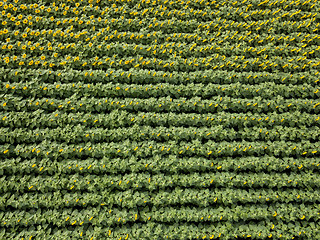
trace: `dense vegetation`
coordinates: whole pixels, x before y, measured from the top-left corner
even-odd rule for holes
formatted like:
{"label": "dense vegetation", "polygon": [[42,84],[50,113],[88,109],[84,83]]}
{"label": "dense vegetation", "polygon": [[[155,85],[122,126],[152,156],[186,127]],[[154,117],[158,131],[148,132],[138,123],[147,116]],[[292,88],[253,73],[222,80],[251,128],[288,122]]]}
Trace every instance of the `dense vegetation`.
{"label": "dense vegetation", "polygon": [[320,2],[316,0],[245,0],[241,1],[175,0],[115,0],[97,1],[1,0],[0,69],[0,239],[89,239],[184,239],[320,239],[320,93],[319,89],[320,49]]}

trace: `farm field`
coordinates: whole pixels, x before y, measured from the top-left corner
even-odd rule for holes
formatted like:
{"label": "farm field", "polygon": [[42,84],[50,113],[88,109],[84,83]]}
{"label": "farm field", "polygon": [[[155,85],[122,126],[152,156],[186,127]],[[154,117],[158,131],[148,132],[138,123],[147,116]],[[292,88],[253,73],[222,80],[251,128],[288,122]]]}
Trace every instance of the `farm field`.
{"label": "farm field", "polygon": [[0,0],[0,97],[0,240],[111,239],[118,240],[195,239],[320,239],[320,0],[231,0],[112,0],[98,1]]}

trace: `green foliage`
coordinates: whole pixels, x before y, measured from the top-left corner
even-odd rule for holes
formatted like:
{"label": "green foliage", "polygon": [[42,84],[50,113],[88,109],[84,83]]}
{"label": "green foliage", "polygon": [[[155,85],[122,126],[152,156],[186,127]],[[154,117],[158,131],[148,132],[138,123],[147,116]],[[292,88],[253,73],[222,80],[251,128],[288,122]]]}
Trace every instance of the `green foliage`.
{"label": "green foliage", "polygon": [[320,40],[320,5],[318,0],[281,1],[211,1],[203,0],[181,1],[162,0],[80,1],[34,1],[2,0],[1,6],[0,104],[0,240],[112,239],[116,240],[139,239],[320,239],[319,171],[320,163],[320,93],[319,88]]}

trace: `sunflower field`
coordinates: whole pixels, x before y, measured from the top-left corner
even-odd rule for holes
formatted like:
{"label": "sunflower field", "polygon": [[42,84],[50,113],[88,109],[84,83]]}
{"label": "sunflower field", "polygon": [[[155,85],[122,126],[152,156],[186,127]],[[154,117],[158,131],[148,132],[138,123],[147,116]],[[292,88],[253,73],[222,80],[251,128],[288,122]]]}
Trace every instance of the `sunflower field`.
{"label": "sunflower field", "polygon": [[203,239],[313,239],[320,240],[320,0],[68,0],[0,0],[0,7],[0,224],[0,240],[53,240],[84,239],[89,240],[110,239],[114,240]]}

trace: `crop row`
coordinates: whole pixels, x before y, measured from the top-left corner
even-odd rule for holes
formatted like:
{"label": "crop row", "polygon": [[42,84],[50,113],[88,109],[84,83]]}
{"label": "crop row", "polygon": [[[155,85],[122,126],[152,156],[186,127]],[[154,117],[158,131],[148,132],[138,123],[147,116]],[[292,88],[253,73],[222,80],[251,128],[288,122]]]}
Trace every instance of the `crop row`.
{"label": "crop row", "polygon": [[[209,99],[215,96],[227,96],[235,98],[245,98],[250,99],[258,97],[262,97],[265,99],[271,99],[279,96],[287,99],[294,98],[313,99],[315,100],[320,98],[320,92],[318,88],[309,84],[297,85],[287,85],[273,83],[245,84],[238,83],[228,84],[216,84],[212,83],[206,84],[201,83],[197,84],[190,83],[185,85],[176,85],[168,83],[148,84],[122,84],[110,83],[104,84],[100,83],[92,84],[87,84],[83,82],[71,83],[60,83],[52,84],[48,83],[30,82],[27,83],[23,82],[17,83],[3,82],[3,88],[0,90],[0,94],[9,94],[17,96],[31,97],[43,97],[68,98],[74,95],[78,97],[89,94],[96,97],[119,97],[130,98],[135,97],[144,99],[144,98],[172,96],[174,98],[184,98],[201,97],[201,99]],[[254,76],[249,77],[254,78]]]}
{"label": "crop row", "polygon": [[131,7],[138,5],[138,9],[140,7],[155,6],[155,7],[159,6],[168,8],[178,7],[181,8],[186,6],[186,5],[190,8],[200,8],[206,5],[210,5],[211,8],[216,9],[224,9],[228,6],[230,8],[244,7],[244,8],[263,9],[273,6],[274,7],[282,7],[285,9],[290,9],[299,7],[300,8],[305,8],[309,9],[312,6],[317,7],[317,0],[309,1],[302,1],[297,3],[288,1],[287,0],[272,2],[262,1],[264,2],[259,1],[253,2],[248,8],[243,4],[247,2],[245,0],[241,1],[229,2],[227,1],[220,3],[213,1],[203,0],[205,1],[190,1],[186,2],[180,1],[156,0],[158,1],[144,1],[130,0],[132,1],[125,0],[119,1],[110,0],[102,2],[98,0],[89,0],[87,4],[87,2],[81,2],[75,3],[71,2],[63,3],[57,3],[46,0],[43,1],[39,4],[35,4],[30,0],[26,0],[23,4],[19,4],[17,0],[16,0],[10,4],[12,6],[9,8],[19,8],[23,10],[28,11],[28,9],[43,10],[49,7],[53,8],[52,12],[53,11],[60,13],[64,11],[72,10],[76,8],[83,11],[100,13],[105,7],[107,9],[112,8],[116,9],[121,5],[127,5]]}
{"label": "crop row", "polygon": [[[80,71],[71,69],[67,71],[56,71],[29,69],[0,68],[0,79],[4,82],[8,81],[17,83],[24,82],[28,85],[27,82],[34,83],[67,83],[83,82],[87,84],[106,83],[110,83],[117,82],[117,84],[122,84],[126,83],[135,84],[157,84],[161,83],[180,84],[187,85],[191,83],[195,84],[200,83],[206,84],[210,83],[217,84],[230,84],[237,82],[244,84],[249,84],[272,83],[288,85],[293,84],[309,84],[316,87],[319,81],[319,72],[311,71],[307,78],[303,73],[295,73],[291,74],[287,73],[275,73],[263,72],[259,73],[249,72],[239,72],[231,71],[229,72],[220,70],[210,71],[198,71],[190,73],[181,72],[155,71],[140,70],[130,69],[130,72],[122,69],[118,70],[111,68],[107,71],[98,70]],[[132,77],[127,77],[131,71]]]}
{"label": "crop row", "polygon": [[23,210],[7,211],[0,216],[1,225],[8,227],[19,225],[25,227],[31,225],[36,225],[45,223],[54,225],[58,227],[72,225],[85,225],[112,226],[128,222],[133,222],[137,220],[141,222],[153,221],[157,223],[192,222],[213,222],[226,221],[239,222],[237,221],[267,220],[271,221],[274,219],[288,223],[291,221],[306,221],[315,222],[320,219],[319,212],[319,204],[311,204],[307,206],[295,204],[290,204],[276,203],[270,206],[258,204],[254,206],[239,206],[231,208],[227,207],[212,208],[212,207],[197,208],[193,207],[146,207],[139,211],[136,209],[123,209],[119,210],[115,209],[108,210],[107,207],[105,210],[95,207],[87,207],[86,209],[76,210],[70,208],[38,210],[25,211]]}
{"label": "crop row", "polygon": [[[209,6],[196,10],[187,5],[185,8],[170,8],[159,6],[143,8],[139,5],[132,8],[125,4],[116,8],[107,8],[103,11],[99,8],[94,11],[86,13],[84,8],[80,11],[75,8],[67,16],[67,11],[62,12],[50,11],[53,8],[29,10],[20,10],[21,13],[24,13],[21,18],[11,19],[3,24],[12,27],[23,25],[29,26],[34,24],[34,20],[38,24],[46,28],[54,28],[57,26],[67,26],[72,22],[76,28],[92,27],[96,27],[100,28],[104,26],[103,23],[108,23],[110,19],[114,19],[111,24],[122,26],[121,30],[129,30],[131,26],[134,29],[139,29],[129,21],[133,16],[140,20],[140,25],[144,30],[155,26],[149,26],[152,19],[156,19],[160,21],[172,20],[171,27],[169,22],[162,31],[174,29],[179,32],[189,28],[185,26],[181,29],[177,23],[184,23],[192,19],[189,29],[193,31],[198,27],[199,23],[212,20],[212,16],[230,22],[235,20],[243,22],[250,22],[267,19],[280,19],[283,21],[288,20],[292,21],[307,20],[310,22],[317,19],[317,13],[319,6],[314,4],[312,8],[308,8],[302,5],[300,10],[295,9],[269,8],[256,10],[249,7],[241,6],[230,8],[223,7],[220,9],[213,9]],[[149,20],[149,24],[146,24],[143,20]],[[310,25],[305,24],[306,31]],[[230,15],[230,10],[235,11]],[[32,15],[38,16],[32,19]],[[9,10],[10,14],[15,12]],[[163,25],[158,26],[163,28]]]}
{"label": "crop row", "polygon": [[[225,33],[211,34],[207,34],[205,39],[201,40],[192,34],[164,34],[160,37],[167,39],[159,39],[159,32],[149,33],[146,38],[144,34],[133,32],[117,32],[117,42],[111,41],[114,37],[112,33],[108,33],[100,42],[89,41],[90,37],[85,38],[84,33],[81,32],[75,35],[81,35],[73,42],[72,40],[65,42],[65,38],[60,39],[54,34],[58,34],[65,36],[64,32],[53,33],[49,31],[52,35],[46,36],[45,40],[38,42],[36,37],[29,37],[28,33],[32,36],[41,34],[42,33],[29,30],[27,33],[22,33],[22,40],[18,35],[20,31],[15,31],[15,34],[7,36],[4,34],[0,35],[0,41],[3,37],[2,49],[3,53],[3,60],[9,59],[9,61],[22,61],[30,62],[30,60],[39,61],[43,64],[45,59],[62,60],[67,60],[71,59],[74,62],[85,59],[92,63],[94,62],[91,57],[98,57],[100,62],[109,58],[117,62],[121,59],[112,59],[117,55],[124,57],[123,63],[134,55],[139,57],[155,57],[161,60],[165,60],[169,58],[185,58],[193,60],[196,57],[204,57],[208,55],[219,54],[213,62],[227,58],[231,61],[231,56],[241,60],[244,55],[247,59],[251,57],[263,57],[267,60],[270,60],[269,55],[275,57],[290,57],[294,59],[290,61],[299,61],[306,56],[308,61],[319,56],[319,47],[316,48],[313,44],[317,44],[319,37],[316,33],[308,34],[303,34],[300,32],[293,34],[272,34],[262,33],[256,36],[252,35],[252,31],[234,31]],[[121,36],[127,40],[122,43]],[[12,37],[15,41],[6,41]],[[41,35],[45,35],[44,30]],[[102,34],[100,31],[98,35]]]}
{"label": "crop row", "polygon": [[124,223],[116,228],[111,229],[88,225],[78,226],[59,227],[49,224],[45,225],[46,229],[38,227],[32,226],[28,228],[20,228],[16,225],[15,227],[3,229],[0,235],[5,239],[24,238],[28,239],[33,238],[47,240],[55,240],[72,238],[73,239],[87,239],[94,240],[103,238],[106,239],[114,239],[118,240],[125,239],[179,239],[183,240],[188,239],[192,240],[201,239],[233,239],[237,238],[244,239],[248,238],[259,239],[267,239],[272,237],[284,240],[290,240],[293,238],[309,238],[317,239],[320,237],[319,224],[314,222],[306,222],[293,224],[280,221],[267,222],[265,221],[251,221],[247,224],[240,223],[220,222],[212,224],[196,223],[156,223],[149,221],[145,223],[136,222],[134,223]]}
{"label": "crop row", "polygon": [[40,175],[53,175],[57,173],[64,175],[69,174],[75,174],[84,175],[93,173],[94,174],[138,173],[145,172],[153,174],[161,173],[165,173],[169,174],[173,173],[210,172],[263,172],[267,173],[274,172],[310,172],[319,173],[320,158],[316,157],[310,158],[277,158],[273,156],[249,157],[218,157],[214,159],[210,159],[198,157],[191,157],[185,158],[174,155],[170,155],[163,157],[156,155],[148,158],[144,158],[133,156],[124,159],[118,158],[111,158],[104,157],[100,159],[86,158],[72,158],[61,161],[54,161],[49,158],[45,158],[39,159],[35,158],[24,160],[19,157],[13,158],[8,158],[0,164],[0,171],[1,175],[27,174]]}
{"label": "crop row", "polygon": [[45,140],[59,142],[66,142],[73,144],[84,142],[98,143],[101,142],[120,142],[127,140],[142,142],[144,140],[160,142],[173,141],[177,142],[185,141],[200,140],[204,143],[209,140],[215,140],[216,142],[227,141],[292,141],[299,142],[308,140],[314,142],[320,139],[320,128],[316,127],[308,128],[304,127],[298,128],[280,126],[264,127],[255,126],[251,128],[245,127],[238,130],[231,128],[226,128],[220,125],[212,126],[211,128],[183,127],[161,127],[141,126],[135,125],[131,127],[110,129],[102,128],[92,128],[88,129],[83,126],[69,126],[71,125],[51,129],[47,128],[43,129],[32,129],[16,128],[12,130],[9,128],[0,128],[0,143],[22,144],[39,143]]}
{"label": "crop row", "polygon": [[272,155],[278,157],[315,157],[319,155],[319,151],[320,142],[300,141],[302,142],[271,141],[263,142],[237,141],[229,142],[225,141],[217,142],[213,140],[209,140],[204,143],[197,139],[189,142],[183,141],[179,142],[173,141],[169,141],[162,143],[152,141],[144,142],[146,141],[138,142],[127,139],[122,142],[99,143],[95,144],[89,142],[85,143],[69,144],[45,140],[38,144],[28,144],[17,145],[5,144],[0,147],[1,157],[8,158],[8,156],[25,158],[30,159],[35,157],[39,158],[48,156],[53,159],[63,158],[66,159],[73,157],[85,158],[87,157],[100,158],[104,156],[109,157],[118,157],[125,158],[133,156],[148,157],[156,155],[162,156],[166,156],[170,154],[179,155],[183,157],[197,156],[210,158],[220,156],[230,157],[247,156],[257,156]]}
{"label": "crop row", "polygon": [[[89,49],[94,50],[96,54],[100,56],[112,53],[120,53],[125,56],[131,56],[130,53],[134,53],[144,55],[151,55],[154,51],[163,56],[173,56],[173,54],[167,54],[178,51],[178,56],[190,57],[194,54],[202,56],[206,53],[223,53],[229,56],[244,53],[254,56],[256,56],[262,53],[267,54],[271,53],[289,56],[295,51],[302,54],[307,50],[311,56],[318,56],[319,48],[313,45],[319,41],[319,36],[316,30],[308,34],[299,31],[285,34],[283,33],[273,33],[273,31],[254,33],[252,29],[232,29],[227,32],[220,31],[212,33],[207,31],[204,38],[199,37],[200,31],[187,33],[164,33],[161,31],[149,31],[146,33],[139,31],[121,31],[102,28],[97,32],[89,32],[85,29],[70,33],[70,29],[45,30],[32,29],[28,28],[22,32],[18,30],[11,33],[6,29],[0,33],[0,37],[3,53],[11,53],[14,49],[16,54],[23,52],[38,56],[40,53],[51,52],[56,52],[60,54],[64,54],[71,53],[75,54],[80,52],[87,53]],[[38,41],[40,35],[46,38],[41,41]],[[267,46],[275,46],[274,49],[266,49]],[[283,49],[291,52],[284,53],[280,54]],[[220,48],[214,47],[218,41]],[[230,51],[222,51],[229,47]],[[116,43],[113,38],[117,39]]]}
{"label": "crop row", "polygon": [[[277,56],[268,58],[270,60],[264,60],[261,57],[244,59],[245,56],[239,55],[237,60],[232,59],[232,57],[225,58],[225,60],[216,60],[212,62],[208,61],[211,59],[204,58],[196,59],[198,58],[184,59],[180,58],[166,59],[162,60],[154,57],[145,58],[143,62],[139,63],[134,59],[128,60],[127,57],[119,59],[119,63],[115,63],[115,61],[109,61],[110,58],[100,59],[101,61],[95,61],[96,58],[76,60],[76,57],[65,57],[53,58],[47,61],[38,59],[25,62],[25,59],[21,59],[16,61],[10,61],[9,57],[6,57],[4,61],[0,63],[0,66],[14,68],[24,65],[28,68],[34,69],[39,68],[39,64],[46,69],[54,68],[55,70],[60,69],[71,68],[79,70],[83,70],[98,69],[107,70],[111,68],[118,70],[125,68],[127,70],[131,68],[138,70],[138,69],[164,71],[168,69],[178,71],[190,72],[201,71],[208,71],[217,69],[224,70],[232,70],[236,72],[240,72],[245,69],[246,72],[255,71],[264,71],[275,72],[276,70],[288,73],[293,72],[306,74],[304,73],[307,71],[317,70],[320,63],[319,58],[311,60],[303,56],[284,58]],[[129,76],[123,76],[127,78]]]}
{"label": "crop row", "polygon": [[112,192],[109,190],[103,190],[98,193],[92,192],[80,192],[80,191],[69,193],[66,190],[42,193],[37,193],[33,192],[27,193],[12,193],[8,192],[2,195],[0,199],[0,209],[10,212],[16,209],[20,209],[24,210],[31,209],[42,209],[43,212],[49,209],[75,208],[80,209],[86,209],[88,206],[96,208],[99,206],[114,207],[134,209],[141,206],[157,207],[174,206],[179,206],[184,207],[188,206],[209,207],[216,210],[221,207],[232,206],[246,207],[254,204],[266,206],[270,208],[275,204],[283,203],[290,204],[305,203],[307,208],[311,203],[316,204],[320,195],[319,191],[306,191],[298,189],[275,190],[271,189],[248,189],[223,189],[219,188],[213,189],[198,189],[188,188],[182,189],[178,187],[171,191],[165,190],[160,190],[156,192],[127,190]]}
{"label": "crop row", "polygon": [[258,126],[262,128],[268,128],[277,126],[306,128],[304,127],[320,127],[320,116],[302,112],[271,113],[267,114],[263,113],[237,113],[219,112],[214,114],[210,113],[205,114],[185,113],[168,113],[140,112],[134,113],[126,111],[115,110],[108,113],[87,113],[83,112],[71,113],[56,111],[52,113],[47,113],[41,109],[30,112],[19,111],[15,112],[3,112],[0,116],[0,126],[14,128],[28,128],[32,129],[41,128],[50,128],[73,126],[84,126],[88,128],[94,128],[101,127],[111,129],[119,128],[120,127],[125,128],[137,126],[145,126],[181,127],[212,127],[221,126],[224,128],[230,128],[239,129],[249,127]]}
{"label": "crop row", "polygon": [[[1,5],[11,12],[15,12],[19,9],[20,12],[32,13],[34,12],[38,14],[41,13],[48,14],[48,12],[55,16],[60,16],[78,14],[88,15],[93,14],[96,16],[98,14],[104,15],[113,12],[118,15],[124,15],[125,13],[122,9],[132,9],[139,10],[139,14],[145,18],[148,12],[144,10],[153,8],[153,9],[165,11],[166,10],[171,11],[176,8],[183,9],[187,9],[192,13],[194,8],[196,10],[200,9],[221,10],[223,11],[220,13],[232,12],[240,8],[240,11],[247,11],[245,12],[256,10],[282,9],[288,11],[299,9],[315,11],[319,7],[316,0],[294,3],[287,2],[286,0],[273,2],[270,3],[265,1],[263,2],[258,1],[253,3],[248,6],[244,4],[246,1],[217,3],[216,1],[190,1],[186,2],[180,1],[167,1],[163,0],[153,1],[125,1],[127,0],[119,1],[109,1],[103,2],[90,0],[89,3],[59,3],[43,1],[39,4],[35,4],[30,1],[20,4],[12,2],[9,6],[5,3]],[[291,18],[295,15],[301,13],[299,12],[290,16]],[[202,11],[197,11],[199,15]],[[126,7],[121,9],[120,6]],[[79,13],[76,12],[78,9]]]}
{"label": "crop row", "polygon": [[60,190],[66,190],[70,192],[82,190],[81,191],[93,192],[102,191],[107,188],[113,190],[142,189],[151,191],[168,188],[175,188],[179,187],[184,188],[219,188],[223,187],[228,188],[254,189],[259,188],[271,188],[282,189],[293,188],[298,189],[311,190],[320,186],[320,181],[317,175],[313,173],[293,173],[289,174],[283,173],[254,173],[214,172],[212,173],[204,173],[174,174],[168,175],[161,173],[156,174],[144,173],[136,174],[138,173],[122,174],[122,176],[110,174],[103,176],[93,174],[87,175],[71,174],[64,176],[55,174],[54,176],[45,176],[21,175],[5,176],[1,177],[1,182],[0,191],[3,193],[16,191],[20,193],[29,192],[50,192]]}
{"label": "crop row", "polygon": [[146,99],[136,98],[109,98],[81,97],[73,96],[64,100],[53,98],[35,98],[26,100],[21,97],[10,94],[6,94],[6,99],[2,101],[0,108],[3,111],[29,111],[44,110],[48,112],[53,112],[58,110],[61,112],[85,112],[89,111],[93,113],[106,112],[117,110],[124,110],[132,112],[183,113],[216,113],[225,111],[232,113],[263,113],[275,112],[279,113],[288,112],[295,112],[316,114],[320,112],[320,100],[300,99],[285,99],[279,95],[273,99],[264,99],[260,97],[255,97],[251,99],[214,96],[210,100],[206,99],[203,100],[199,97],[173,99],[169,97],[151,98]]}

